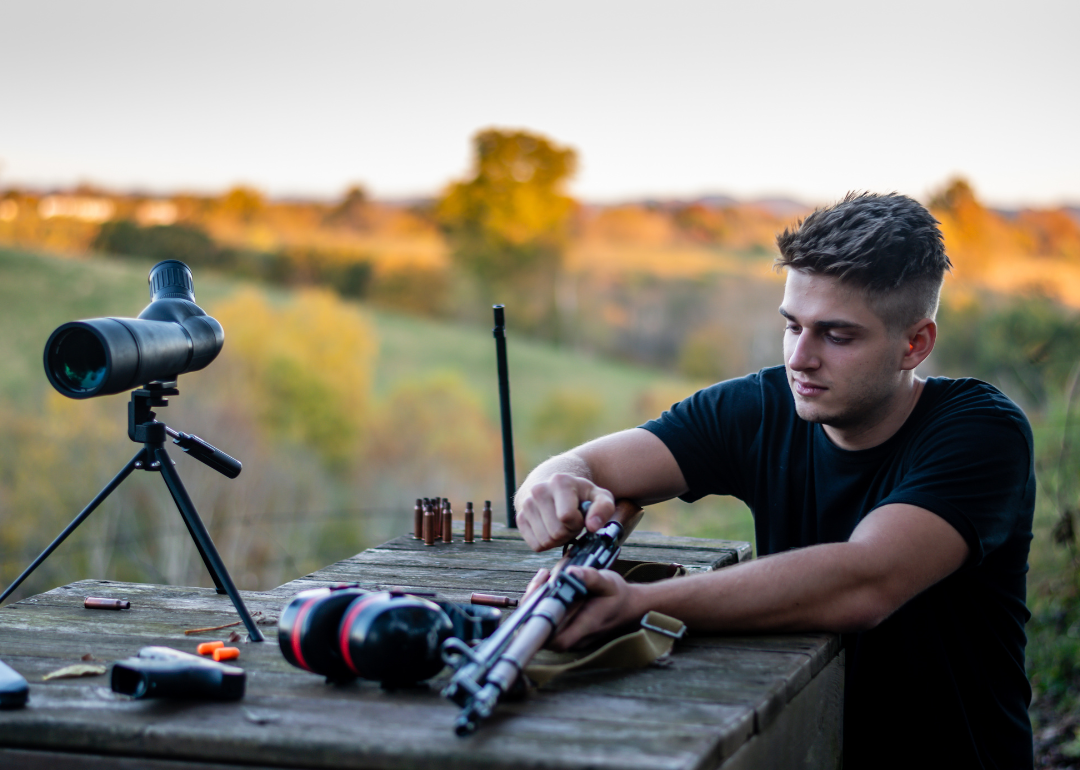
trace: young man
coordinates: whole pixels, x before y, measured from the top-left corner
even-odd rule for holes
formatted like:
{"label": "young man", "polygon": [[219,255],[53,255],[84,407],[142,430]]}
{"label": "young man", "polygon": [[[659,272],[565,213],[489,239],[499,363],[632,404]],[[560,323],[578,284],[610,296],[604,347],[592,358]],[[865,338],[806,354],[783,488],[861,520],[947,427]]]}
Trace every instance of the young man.
{"label": "young man", "polygon": [[[677,496],[690,503],[708,494],[733,494],[753,511],[759,559],[723,570],[654,584],[628,585],[613,572],[580,571],[593,595],[555,640],[563,648],[636,621],[650,608],[678,617],[700,632],[831,631],[845,634],[845,767],[1032,767],[1030,692],[1024,668],[1026,571],[1035,493],[1032,435],[1024,413],[996,389],[977,380],[919,379],[913,371],[934,349],[939,290],[949,263],[935,219],[918,203],[901,195],[849,194],[840,204],[816,212],[777,238],[787,282],[780,312],[785,321],[783,366],[707,387],[643,426],[601,438],[544,462],[530,474],[517,494],[518,524],[530,547],[540,551],[571,539],[584,525],[593,531],[613,514],[615,498],[644,505]],[[577,509],[584,500],[593,502],[586,522]]]}

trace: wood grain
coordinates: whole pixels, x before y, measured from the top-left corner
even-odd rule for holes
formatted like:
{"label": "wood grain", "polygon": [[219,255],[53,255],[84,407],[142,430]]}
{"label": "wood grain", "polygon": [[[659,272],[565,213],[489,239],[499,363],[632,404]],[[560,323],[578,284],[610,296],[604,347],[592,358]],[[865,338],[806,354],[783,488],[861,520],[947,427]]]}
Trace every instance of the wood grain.
{"label": "wood grain", "polygon": [[[837,637],[825,634],[687,638],[665,664],[636,671],[593,671],[559,677],[521,701],[503,703],[475,736],[460,740],[452,734],[457,708],[439,696],[447,670],[423,687],[389,692],[366,680],[335,686],[288,664],[277,649],[275,622],[284,604],[302,589],[337,583],[355,583],[375,591],[391,588],[432,592],[462,602],[474,591],[520,597],[532,573],[557,561],[559,553],[533,554],[515,532],[496,526],[494,542],[441,544],[430,548],[406,535],[271,590],[241,593],[250,611],[262,613],[267,644],[241,644],[240,664],[248,673],[247,696],[235,704],[131,699],[110,692],[107,676],[42,682],[43,674],[88,655],[106,663],[133,655],[143,646],[162,645],[192,651],[198,642],[227,636],[231,629],[184,638],[184,629],[223,624],[237,619],[231,601],[210,589],[88,580],[59,587],[0,609],[0,657],[29,680],[32,692],[26,709],[0,712],[0,765],[5,768],[146,767],[155,770],[240,767],[345,768],[716,768],[753,741],[774,732],[787,708],[838,655]],[[735,564],[750,555],[746,544],[635,532],[624,549],[624,558],[680,563],[697,572]],[[127,599],[132,609],[110,612],[83,609],[81,600],[88,595]]]}

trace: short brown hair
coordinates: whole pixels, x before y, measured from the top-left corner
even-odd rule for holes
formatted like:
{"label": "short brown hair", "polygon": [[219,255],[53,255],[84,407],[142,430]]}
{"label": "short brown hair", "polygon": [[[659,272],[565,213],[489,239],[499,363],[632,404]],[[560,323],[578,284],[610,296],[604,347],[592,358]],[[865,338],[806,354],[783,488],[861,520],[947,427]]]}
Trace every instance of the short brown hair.
{"label": "short brown hair", "polygon": [[774,262],[777,269],[785,268],[834,277],[843,283],[864,291],[870,304],[892,331],[899,331],[922,318],[933,318],[936,314],[944,273],[951,268],[937,220],[917,201],[897,193],[879,194],[849,192],[839,203],[817,210],[776,237],[781,256]]}

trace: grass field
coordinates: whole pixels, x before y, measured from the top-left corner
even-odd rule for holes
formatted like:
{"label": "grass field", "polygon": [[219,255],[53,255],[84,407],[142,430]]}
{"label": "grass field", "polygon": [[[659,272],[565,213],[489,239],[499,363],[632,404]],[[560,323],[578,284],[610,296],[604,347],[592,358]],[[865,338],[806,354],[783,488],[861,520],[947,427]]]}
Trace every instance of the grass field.
{"label": "grass field", "polygon": [[[0,401],[20,409],[37,410],[49,388],[42,370],[42,349],[53,328],[69,320],[105,316],[136,316],[149,300],[146,279],[150,262],[96,257],[77,259],[0,248]],[[538,437],[537,413],[569,395],[598,407],[588,426],[596,435],[636,425],[696,388],[700,384],[649,369],[596,358],[523,338],[514,332],[512,307],[508,309],[508,349],[519,481],[529,466],[552,452],[567,448]],[[361,307],[375,327],[379,347],[373,379],[376,396],[390,392],[399,384],[449,374],[461,380],[479,398],[490,420],[497,425],[499,412],[494,343],[490,327],[469,327]],[[752,522],[745,507],[735,501],[718,499],[689,506],[676,501],[658,507],[645,527],[682,534],[752,540]],[[200,270],[194,277],[197,301],[209,311],[244,285],[233,279]],[[199,372],[184,377],[184,393],[199,387]],[[288,291],[263,288],[275,301],[287,300]]]}

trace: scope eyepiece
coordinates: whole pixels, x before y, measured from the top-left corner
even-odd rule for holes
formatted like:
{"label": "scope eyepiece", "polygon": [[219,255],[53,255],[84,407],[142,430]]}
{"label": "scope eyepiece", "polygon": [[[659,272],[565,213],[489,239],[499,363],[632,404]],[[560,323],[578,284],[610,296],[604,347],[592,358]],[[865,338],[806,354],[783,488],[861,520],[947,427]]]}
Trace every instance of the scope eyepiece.
{"label": "scope eyepiece", "polygon": [[49,338],[44,351],[44,367],[50,383],[63,395],[77,399],[117,393],[156,381],[173,381],[181,374],[205,368],[219,353],[225,339],[221,325],[195,304],[192,275],[187,265],[177,260],[166,260],[156,264],[148,275],[151,303],[135,318],[101,318],[69,322],[58,327]]}
{"label": "scope eyepiece", "polygon": [[152,301],[168,298],[174,298],[186,300],[194,304],[195,300],[192,275],[187,265],[179,260],[165,260],[154,265],[149,274],[148,279]]}

